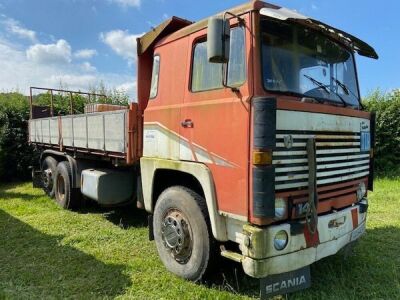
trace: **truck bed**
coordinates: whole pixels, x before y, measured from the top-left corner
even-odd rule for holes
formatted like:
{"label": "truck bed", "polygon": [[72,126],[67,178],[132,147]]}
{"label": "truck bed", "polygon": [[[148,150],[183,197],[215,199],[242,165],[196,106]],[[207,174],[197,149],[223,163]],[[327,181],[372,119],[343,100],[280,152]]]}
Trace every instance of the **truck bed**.
{"label": "truck bed", "polygon": [[45,147],[58,148],[62,151],[67,150],[79,151],[101,155],[106,155],[123,158],[127,158],[128,146],[129,142],[128,127],[129,109],[122,110],[82,114],[63,116],[34,119],[29,120],[29,139],[32,144],[40,145]]}

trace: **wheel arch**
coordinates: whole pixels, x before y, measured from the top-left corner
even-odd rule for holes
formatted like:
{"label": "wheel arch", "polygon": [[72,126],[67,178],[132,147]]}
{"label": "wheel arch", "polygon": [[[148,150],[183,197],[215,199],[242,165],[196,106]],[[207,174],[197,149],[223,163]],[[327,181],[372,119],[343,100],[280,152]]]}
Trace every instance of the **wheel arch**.
{"label": "wheel arch", "polygon": [[152,212],[154,210],[157,200],[161,193],[167,188],[172,186],[177,185],[183,186],[192,190],[201,196],[205,198],[204,190],[199,180],[192,174],[183,171],[170,169],[159,168],[155,170],[152,182],[151,205]]}
{"label": "wheel arch", "polygon": [[[205,198],[210,219],[212,231],[214,238],[220,241],[228,241],[225,218],[219,214],[218,209],[217,200],[214,183],[211,172],[207,166],[201,163],[178,161],[173,161],[164,159],[150,158],[143,157],[140,161],[141,169],[142,188],[145,208],[149,213],[153,213],[156,200],[161,192],[170,186],[175,185],[182,185],[192,189],[201,195]],[[166,176],[170,176],[169,180],[165,181]],[[187,179],[186,183],[182,179]]]}

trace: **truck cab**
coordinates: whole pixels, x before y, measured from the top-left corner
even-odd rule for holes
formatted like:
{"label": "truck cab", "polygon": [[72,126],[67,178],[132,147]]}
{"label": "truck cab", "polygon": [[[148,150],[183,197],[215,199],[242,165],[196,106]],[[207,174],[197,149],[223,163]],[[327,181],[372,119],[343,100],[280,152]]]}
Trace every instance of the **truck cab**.
{"label": "truck cab", "polygon": [[367,191],[373,188],[374,115],[362,110],[355,60],[355,54],[377,59],[377,54],[372,47],[350,34],[290,10],[259,1],[252,1],[195,23],[174,16],[137,40],[137,78],[138,102],[127,107],[99,104],[85,108],[85,113],[75,114],[70,90],[70,115],[62,116],[54,114],[53,90],[49,90],[50,108],[34,106],[31,87],[30,142],[42,150],[39,174],[46,192],[64,208],[79,207],[81,194],[105,206],[119,205],[134,200],[149,213],[150,238],[154,239],[160,258],[168,270],[188,280],[199,281],[209,272],[217,254],[240,263],[248,276],[261,279],[261,294],[269,296],[308,287],[310,283],[309,265],[354,244],[365,231],[368,205]]}
{"label": "truck cab", "polygon": [[[357,239],[364,232],[367,207],[367,188],[372,189],[372,147],[374,126],[371,114],[362,110],[354,53],[377,59],[377,54],[370,46],[347,33],[292,11],[259,1],[255,1],[229,10],[209,19],[191,24],[185,20],[173,18],[165,23],[156,34],[146,35],[138,40],[138,62],[139,102],[143,110],[143,155],[140,161],[145,209],[152,214],[164,189],[154,187],[157,182],[172,182],[186,176],[189,182],[197,182],[195,190],[206,200],[212,235],[221,246],[227,241],[234,241],[239,247],[233,249],[221,248],[223,256],[240,262],[248,275],[258,278],[297,270],[336,252]],[[166,248],[175,258],[176,251],[166,242],[158,244],[159,252]],[[159,231],[160,239],[165,241],[165,231]],[[176,228],[171,230],[179,238]],[[163,221],[154,221],[155,226]],[[144,81],[150,83],[142,87]]]}

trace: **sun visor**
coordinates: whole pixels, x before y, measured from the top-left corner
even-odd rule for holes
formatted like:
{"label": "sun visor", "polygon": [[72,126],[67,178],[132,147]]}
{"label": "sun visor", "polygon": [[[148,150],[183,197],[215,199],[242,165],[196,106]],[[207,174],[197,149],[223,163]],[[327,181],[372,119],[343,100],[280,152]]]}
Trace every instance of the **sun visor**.
{"label": "sun visor", "polygon": [[285,8],[263,8],[259,10],[261,15],[284,21],[285,20],[291,20],[298,23],[322,32],[330,37],[343,43],[352,49],[360,55],[365,56],[371,58],[378,59],[378,56],[374,49],[369,45],[361,40],[345,32],[330,26],[317,20],[310,18],[299,13]]}

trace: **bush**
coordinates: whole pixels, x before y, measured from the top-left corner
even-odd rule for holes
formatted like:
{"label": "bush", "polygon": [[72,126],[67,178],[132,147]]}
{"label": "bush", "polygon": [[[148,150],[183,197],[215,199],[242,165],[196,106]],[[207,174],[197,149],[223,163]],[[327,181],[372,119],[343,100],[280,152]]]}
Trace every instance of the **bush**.
{"label": "bush", "polygon": [[[37,161],[33,147],[29,146],[27,142],[28,138],[27,120],[29,119],[29,107],[28,98],[18,93],[0,93],[0,181],[8,181],[18,179],[26,179],[30,177],[30,171],[28,167]],[[376,132],[375,165],[377,174],[384,175],[399,174],[400,170],[400,90],[389,93],[385,93],[379,90],[376,90],[363,100],[364,105],[367,110],[376,112]],[[107,99],[92,99],[93,102],[104,102],[116,104],[127,104],[128,102],[126,95],[113,91],[107,91],[100,88],[97,93],[107,94]],[[57,107],[60,113],[68,111],[67,107],[69,102],[67,96],[57,95]],[[37,97],[38,102],[45,104],[49,103],[49,94],[42,94]],[[77,110],[83,110],[83,99],[78,99],[78,103]]]}
{"label": "bush", "polygon": [[[33,147],[28,144],[28,123],[30,111],[28,97],[16,92],[12,93],[0,93],[0,181],[26,180],[30,178],[31,174],[29,167],[38,162],[38,154]],[[108,90],[101,85],[99,89],[92,89],[91,92],[107,95],[106,98],[102,97],[91,97],[91,103],[104,103],[124,105],[128,105],[129,99],[127,95],[116,90]],[[68,94],[61,94],[55,93],[53,98],[54,102],[54,115],[64,115],[69,113],[69,107],[70,99]],[[87,98],[75,94],[73,95],[74,109],[74,113],[83,113]],[[50,103],[50,93],[43,93],[38,95],[34,96],[34,104],[48,106]]]}
{"label": "bush", "polygon": [[399,174],[400,168],[400,90],[397,90],[387,93],[377,90],[364,99],[363,104],[367,110],[376,112],[376,135],[375,158],[375,167],[378,174],[386,176],[386,175]]}
{"label": "bush", "polygon": [[29,117],[29,105],[26,97],[18,93],[0,94],[0,181],[10,181],[18,179],[29,179],[31,172],[28,166],[31,166],[35,157],[34,149],[28,143],[28,125],[27,121]]}
{"label": "bush", "polygon": [[[115,89],[114,90],[108,89],[102,84],[100,84],[99,87],[90,87],[90,93],[101,95],[103,95],[106,97],[91,95],[90,100],[86,95],[74,94],[70,95],[69,93],[61,92],[54,92],[53,97],[53,104],[54,116],[70,114],[70,109],[71,95],[72,97],[73,109],[73,113],[76,114],[83,113],[85,105],[89,103],[89,99],[91,103],[102,103],[120,105],[129,105],[129,98],[126,94]],[[33,96],[33,105],[46,106],[50,108],[51,98],[50,92],[46,92]]]}

